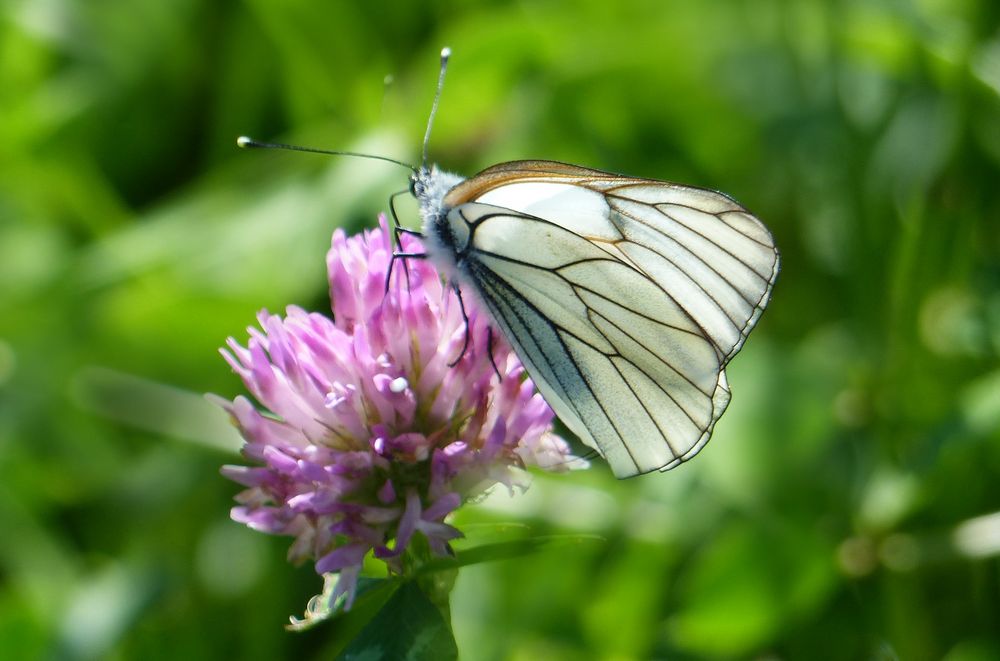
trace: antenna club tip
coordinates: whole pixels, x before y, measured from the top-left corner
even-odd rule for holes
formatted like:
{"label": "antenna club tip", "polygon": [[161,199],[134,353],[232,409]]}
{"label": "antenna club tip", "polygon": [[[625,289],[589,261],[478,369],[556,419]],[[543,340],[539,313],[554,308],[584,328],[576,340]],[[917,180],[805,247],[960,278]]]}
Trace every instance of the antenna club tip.
{"label": "antenna club tip", "polygon": [[450,47],[444,47],[441,51],[441,58],[442,60],[446,60],[451,57],[452,51]]}
{"label": "antenna club tip", "polygon": [[236,143],[239,148],[249,148],[254,146],[255,141],[248,136],[243,135],[236,138]]}

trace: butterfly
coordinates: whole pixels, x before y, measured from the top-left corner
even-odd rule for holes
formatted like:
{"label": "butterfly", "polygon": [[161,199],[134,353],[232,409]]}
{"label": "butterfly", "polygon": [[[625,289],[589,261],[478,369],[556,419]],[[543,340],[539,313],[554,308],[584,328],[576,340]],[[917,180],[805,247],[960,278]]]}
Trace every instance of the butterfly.
{"label": "butterfly", "polygon": [[467,179],[427,165],[427,145],[450,51],[442,51],[439,82],[424,141],[423,166],[413,169],[409,192],[417,199],[424,226],[420,232],[427,254],[411,255],[429,258],[447,280],[477,300],[512,347],[544,398],[571,431],[605,458],[617,478],[668,470],[693,457],[706,443],[731,398],[725,368],[744,343],[768,303],[779,269],[779,254],[769,230],[757,218],[724,193],[656,180],[632,177],[551,161],[518,161],[496,164]]}

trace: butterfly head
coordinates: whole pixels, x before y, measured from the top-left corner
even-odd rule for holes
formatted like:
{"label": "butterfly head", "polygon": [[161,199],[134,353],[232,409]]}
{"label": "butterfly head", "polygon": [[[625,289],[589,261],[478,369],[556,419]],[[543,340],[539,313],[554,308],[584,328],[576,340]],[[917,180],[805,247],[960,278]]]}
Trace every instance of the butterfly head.
{"label": "butterfly head", "polygon": [[445,217],[449,211],[444,202],[444,196],[464,179],[461,176],[440,170],[435,164],[430,166],[423,166],[416,170],[410,178],[409,189],[411,194],[418,202],[425,225],[436,219]]}
{"label": "butterfly head", "polygon": [[414,198],[419,200],[424,194],[426,190],[426,180],[429,174],[429,172],[426,167],[422,167],[418,170],[416,170],[409,176],[409,192]]}

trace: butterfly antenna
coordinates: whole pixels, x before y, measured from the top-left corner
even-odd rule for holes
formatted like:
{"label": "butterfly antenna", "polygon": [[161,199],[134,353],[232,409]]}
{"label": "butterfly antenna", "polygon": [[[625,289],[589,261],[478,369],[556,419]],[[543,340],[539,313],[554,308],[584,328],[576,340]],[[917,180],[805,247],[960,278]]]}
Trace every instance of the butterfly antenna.
{"label": "butterfly antenna", "polygon": [[448,61],[451,55],[451,49],[447,47],[442,49],[440,57],[440,69],[436,92],[428,120],[422,148],[422,167],[427,165],[428,158],[428,147],[432,127],[439,103],[443,87]]}
{"label": "butterfly antenna", "polygon": [[417,168],[407,163],[388,157],[377,155],[347,151],[318,149],[282,143],[261,142],[247,136],[241,136],[237,138],[237,145],[241,148],[279,149],[328,155],[334,155],[358,157],[384,161],[396,164],[407,168],[414,173],[418,172]]}

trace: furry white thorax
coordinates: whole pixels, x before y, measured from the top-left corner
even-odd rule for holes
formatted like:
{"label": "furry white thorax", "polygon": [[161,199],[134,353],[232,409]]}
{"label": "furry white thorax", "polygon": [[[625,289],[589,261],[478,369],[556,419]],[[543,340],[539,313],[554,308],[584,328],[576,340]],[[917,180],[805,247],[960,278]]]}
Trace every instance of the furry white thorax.
{"label": "furry white thorax", "polygon": [[450,210],[444,203],[444,197],[453,188],[464,180],[462,176],[439,170],[435,164],[428,168],[422,167],[413,180],[413,193],[418,202],[420,213],[423,223],[424,247],[431,260],[442,272],[450,280],[457,268],[455,250],[454,246],[449,244],[444,234],[447,230],[447,215]]}

